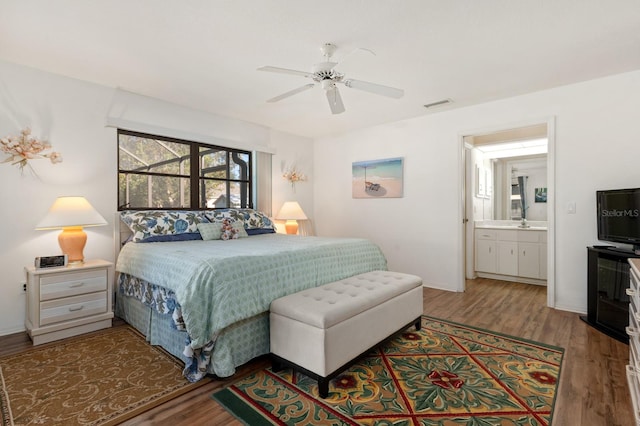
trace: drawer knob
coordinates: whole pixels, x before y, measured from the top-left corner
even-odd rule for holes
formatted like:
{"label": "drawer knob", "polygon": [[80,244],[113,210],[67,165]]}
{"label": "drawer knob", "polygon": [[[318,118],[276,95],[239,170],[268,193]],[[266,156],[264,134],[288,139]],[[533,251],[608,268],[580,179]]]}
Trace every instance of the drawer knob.
{"label": "drawer knob", "polygon": [[631,296],[635,296],[636,294],[636,293],[635,289],[629,288],[625,289],[626,295]]}
{"label": "drawer knob", "polygon": [[638,332],[636,329],[629,326],[628,326],[624,328],[626,332],[629,336],[638,336]]}
{"label": "drawer knob", "polygon": [[628,371],[632,373],[632,375],[638,376],[640,372],[640,368],[636,367],[635,365],[629,364],[626,366]]}
{"label": "drawer knob", "polygon": [[637,376],[637,372],[635,371],[634,367],[630,365],[626,365],[626,370],[628,375],[633,376]]}
{"label": "drawer knob", "polygon": [[76,282],[78,283],[74,283],[69,286],[71,288],[75,288],[83,286],[86,283],[82,282]]}
{"label": "drawer knob", "polygon": [[69,307],[69,311],[71,312],[78,311],[82,310],[84,306],[82,305],[74,307]]}

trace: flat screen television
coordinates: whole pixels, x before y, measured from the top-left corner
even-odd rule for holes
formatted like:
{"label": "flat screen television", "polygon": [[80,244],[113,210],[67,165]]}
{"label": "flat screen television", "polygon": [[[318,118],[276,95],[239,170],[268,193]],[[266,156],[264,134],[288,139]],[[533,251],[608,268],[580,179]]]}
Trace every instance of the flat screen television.
{"label": "flat screen television", "polygon": [[632,245],[635,252],[640,251],[640,188],[632,189],[601,190],[596,192],[597,204],[597,226],[598,240],[628,244]]}

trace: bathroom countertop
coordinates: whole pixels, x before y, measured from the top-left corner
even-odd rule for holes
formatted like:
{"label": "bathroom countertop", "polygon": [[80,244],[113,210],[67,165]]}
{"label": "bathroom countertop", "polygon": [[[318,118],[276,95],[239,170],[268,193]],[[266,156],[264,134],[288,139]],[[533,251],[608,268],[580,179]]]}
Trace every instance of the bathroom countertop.
{"label": "bathroom countertop", "polygon": [[517,225],[476,225],[475,228],[482,229],[493,229],[506,230],[508,229],[530,231],[547,231],[547,226],[531,226],[524,228]]}
{"label": "bathroom countertop", "polygon": [[482,229],[494,229],[503,230],[510,229],[519,230],[542,231],[547,231],[547,225],[546,221],[528,221],[528,227],[520,227],[520,221],[508,221],[492,220],[490,221],[475,221],[475,228]]}

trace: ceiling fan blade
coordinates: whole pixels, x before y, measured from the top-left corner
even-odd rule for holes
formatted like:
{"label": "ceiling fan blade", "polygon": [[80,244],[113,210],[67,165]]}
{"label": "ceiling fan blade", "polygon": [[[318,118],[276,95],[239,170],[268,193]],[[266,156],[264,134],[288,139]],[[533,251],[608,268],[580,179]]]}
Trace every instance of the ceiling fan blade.
{"label": "ceiling fan blade", "polygon": [[343,82],[345,86],[356,89],[365,91],[376,94],[398,99],[404,96],[404,90],[391,87],[368,82],[356,80],[348,79]]}
{"label": "ceiling fan blade", "polygon": [[257,68],[257,70],[277,73],[290,74],[296,75],[308,78],[312,76],[312,74],[308,72],[288,69],[270,66],[265,66]]}
{"label": "ceiling fan blade", "polygon": [[375,52],[370,49],[361,47],[359,47],[354,49],[350,52],[343,56],[337,65],[343,65],[347,59],[351,57],[354,53],[361,51],[364,51],[369,53],[374,56],[376,56]]}
{"label": "ceiling fan blade", "polygon": [[345,111],[345,110],[338,88],[334,86],[330,89],[326,90],[326,94],[332,114],[339,114]]}
{"label": "ceiling fan blade", "polygon": [[280,95],[267,100],[266,102],[271,103],[279,101],[283,99],[304,91],[314,87],[315,85],[311,83],[292,90]]}

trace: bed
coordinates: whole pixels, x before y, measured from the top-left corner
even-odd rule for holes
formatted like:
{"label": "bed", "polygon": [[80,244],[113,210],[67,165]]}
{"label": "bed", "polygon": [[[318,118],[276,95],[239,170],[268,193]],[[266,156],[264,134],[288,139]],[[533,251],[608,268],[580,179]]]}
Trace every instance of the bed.
{"label": "bed", "polygon": [[273,223],[264,215],[252,209],[226,209],[211,211],[129,211],[118,214],[116,230],[117,252],[116,314],[144,334],[151,344],[160,346],[185,362],[184,376],[195,382],[210,373],[222,378],[233,375],[237,367],[258,356],[269,352],[269,333],[268,310],[271,301],[282,296],[368,271],[387,269],[386,260],[378,246],[365,239],[308,237],[294,236],[276,233]]}

